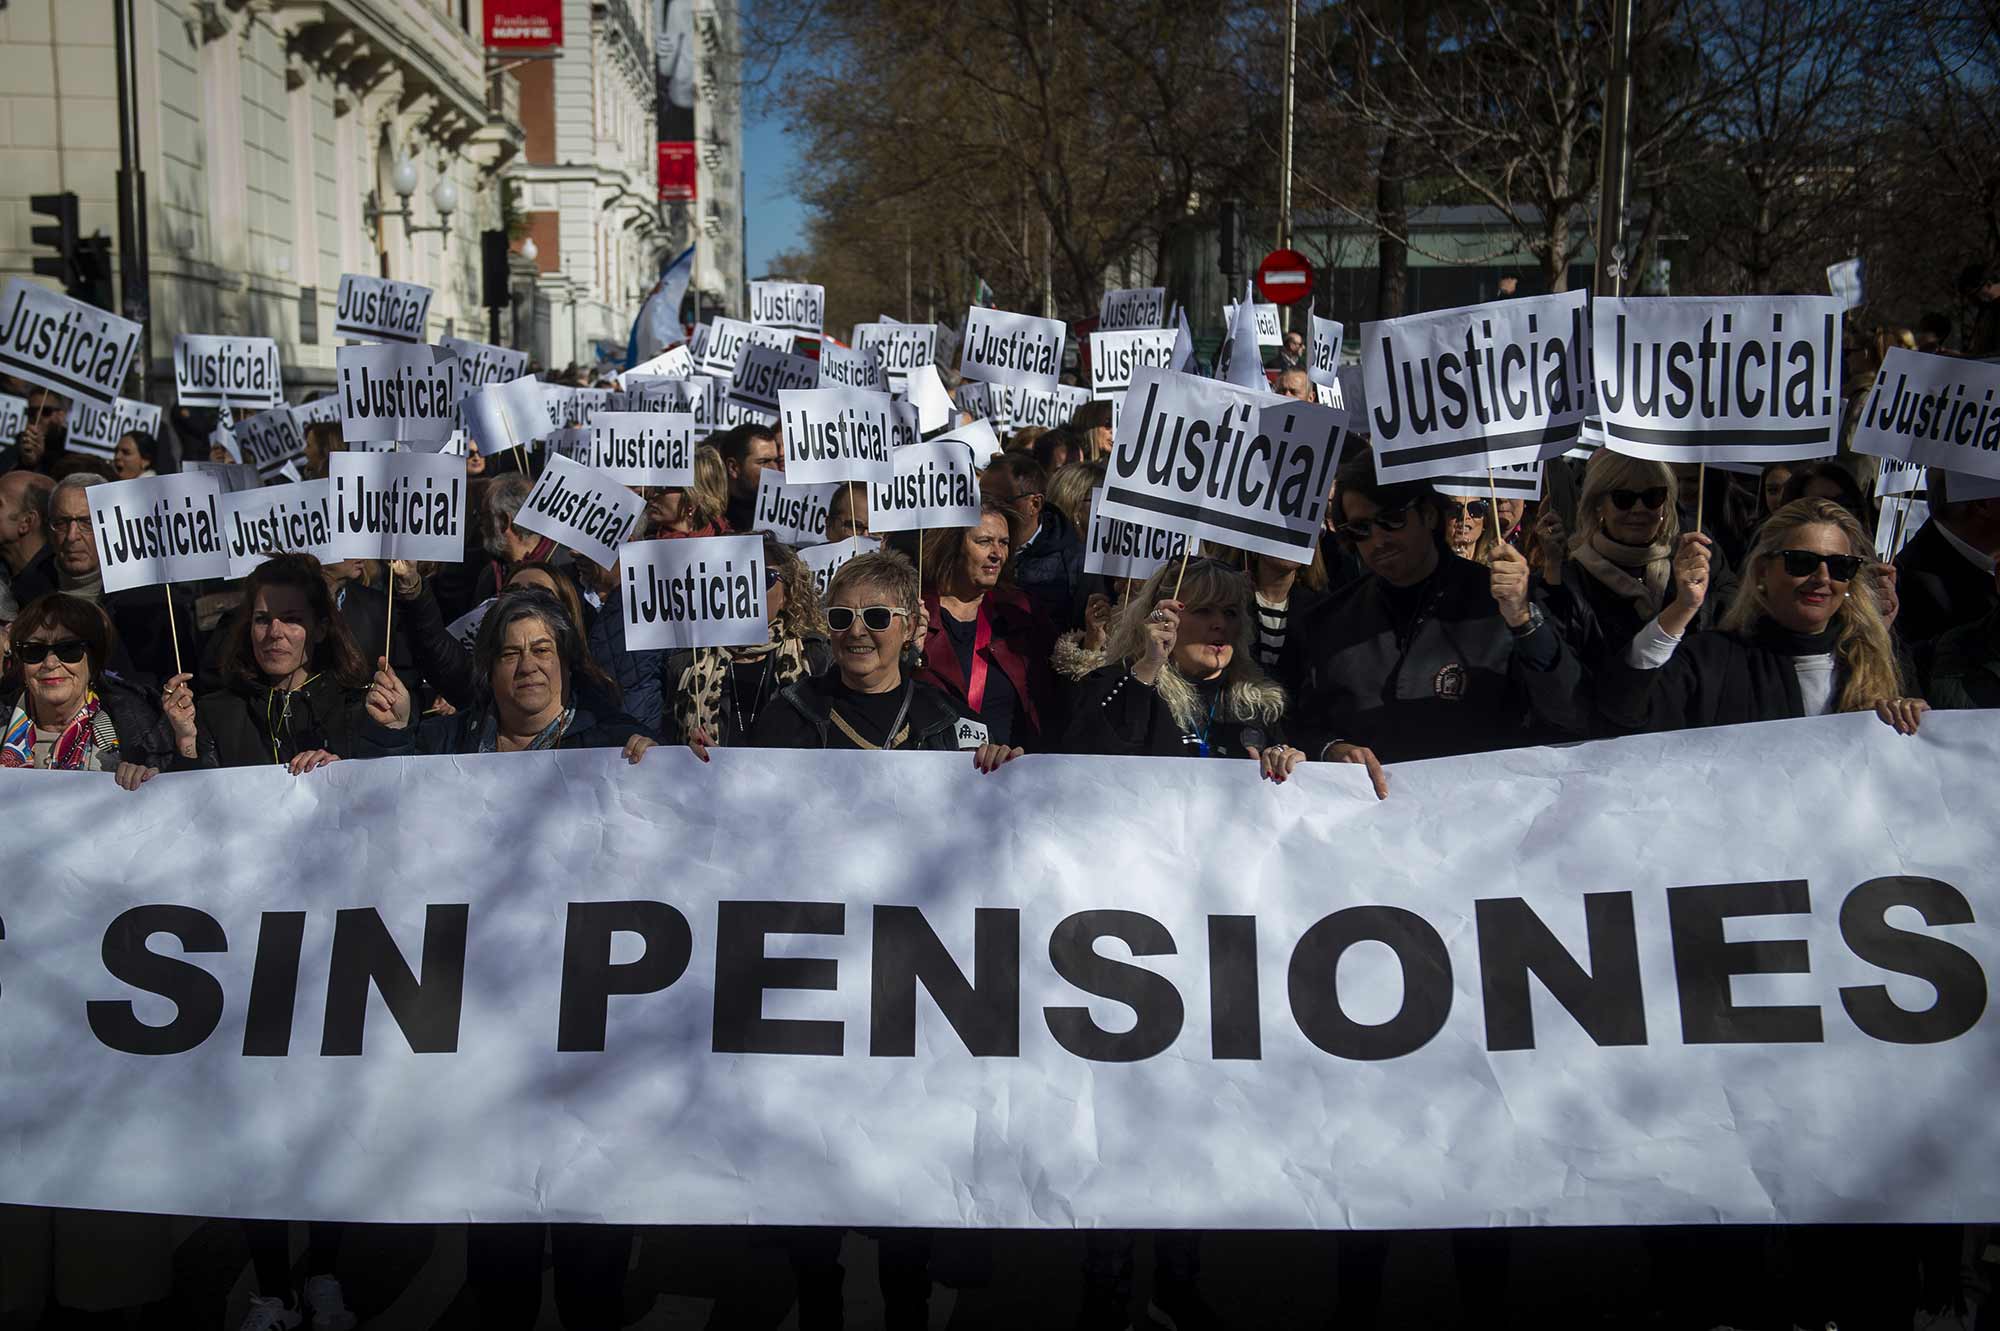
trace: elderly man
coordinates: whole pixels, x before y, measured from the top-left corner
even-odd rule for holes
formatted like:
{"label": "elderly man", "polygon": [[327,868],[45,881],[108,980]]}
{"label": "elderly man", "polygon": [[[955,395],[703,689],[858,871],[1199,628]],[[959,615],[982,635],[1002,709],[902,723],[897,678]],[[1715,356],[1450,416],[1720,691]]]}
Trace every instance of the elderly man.
{"label": "elderly man", "polygon": [[[48,492],[45,525],[53,585],[32,591],[33,596],[53,589],[96,602],[107,612],[120,640],[111,660],[112,668],[125,673],[136,671],[163,681],[175,674],[174,627],[167,617],[170,596],[178,622],[181,660],[190,668],[201,659],[192,595],[183,587],[146,586],[110,593],[104,592],[99,553],[91,520],[88,488],[108,482],[90,473],[65,477]],[[17,595],[29,590],[17,582]]]}
{"label": "elderly man", "polygon": [[53,587],[53,558],[44,529],[44,507],[53,483],[48,477],[22,469],[0,474],[0,577],[10,588],[16,601],[21,604]]}

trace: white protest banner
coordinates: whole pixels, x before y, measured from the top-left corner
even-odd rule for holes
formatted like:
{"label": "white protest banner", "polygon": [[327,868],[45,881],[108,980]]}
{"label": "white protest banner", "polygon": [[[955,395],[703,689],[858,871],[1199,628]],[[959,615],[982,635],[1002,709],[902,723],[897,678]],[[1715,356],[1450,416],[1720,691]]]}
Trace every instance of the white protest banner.
{"label": "white protest banner", "polygon": [[338,424],[340,420],[339,394],[331,393],[288,408],[302,431],[314,424]]}
{"label": "white protest banner", "polygon": [[1099,399],[1122,397],[1129,389],[1134,371],[1143,365],[1174,369],[1174,352],[1179,335],[1176,329],[1148,328],[1125,331],[1090,333],[1090,396]]}
{"label": "white protest banner", "polygon": [[466,558],[466,473],[464,460],[439,453],[345,453],[335,453],[328,459],[334,522],[332,558],[460,562]]}
{"label": "white protest banner", "polygon": [[717,429],[725,430],[744,423],[765,424],[775,424],[778,419],[777,414],[723,395],[719,402],[718,410]]}
{"label": "white protest banner", "polygon": [[181,334],[174,336],[173,351],[177,402],[181,405],[266,409],[283,404],[282,374],[276,342],[272,338]]}
{"label": "white protest banner", "polygon": [[462,427],[484,455],[490,458],[547,436],[552,428],[546,393],[548,385],[530,376],[477,389],[466,396],[461,405]]}
{"label": "white protest banner", "polygon": [[590,466],[593,448],[592,429],[579,427],[553,430],[547,437],[547,450],[550,455],[564,458],[583,466]]}
{"label": "white protest banner", "polygon": [[438,356],[430,345],[346,345],[336,350],[342,433],[346,442],[393,441],[436,449],[459,427],[458,410],[462,397],[459,359],[452,356]]}
{"label": "white protest banner", "polygon": [[753,522],[755,530],[769,532],[783,543],[797,547],[825,542],[830,499],[841,483],[805,485],[788,483],[783,470],[767,466],[761,470]]}
{"label": "white protest banner", "polygon": [[785,469],[790,483],[806,485],[837,481],[886,482],[895,476],[890,444],[892,401],[887,393],[841,388],[788,390],[781,394],[781,429],[786,458]]}
{"label": "white protest banner", "polygon": [[628,542],[621,550],[626,648],[633,651],[761,645],[769,641],[763,539],[756,534]]}
{"label": "white protest banner", "polygon": [[440,338],[439,346],[454,353],[461,363],[460,376],[463,389],[468,394],[481,388],[514,380],[527,373],[529,353],[450,336]]}
{"label": "white protest banner", "polygon": [[695,372],[694,358],[689,345],[681,344],[669,348],[654,358],[635,365],[617,376],[621,386],[630,388],[630,380],[642,378],[686,379]]}
{"label": "white protest banner", "polygon": [[2000,364],[1892,348],[1884,359],[1864,405],[1851,442],[1853,451],[2000,479]]}
{"label": "white protest banner", "polygon": [[1877,482],[1873,492],[1879,497],[1914,494],[1925,490],[1928,469],[1922,465],[1888,457],[1878,457]]}
{"label": "white protest banner", "polygon": [[749,284],[752,325],[779,329],[796,335],[820,338],[824,329],[825,289],[822,285],[790,282],[753,281]]}
{"label": "white protest banner", "polygon": [[1059,383],[1066,332],[1063,321],[976,307],[970,308],[958,371],[965,378],[1042,391],[1052,391]]}
{"label": "white protest banner", "polygon": [[920,414],[914,404],[902,398],[896,398],[890,403],[891,451],[920,442],[922,437]]}
{"label": "white protest banner", "polygon": [[105,593],[178,581],[226,577],[228,562],[222,527],[222,490],[213,475],[181,473],[97,485],[86,490]]}
{"label": "white protest banner", "polygon": [[433,293],[430,288],[411,283],[353,273],[343,273],[338,288],[333,335],[358,341],[415,344],[427,343],[427,316]]}
{"label": "white protest banner", "polygon": [[981,495],[970,447],[947,436],[941,439],[897,448],[893,454],[894,478],[889,482],[869,485],[868,528],[876,534],[944,527],[973,527],[979,524]]}
{"label": "white protest banner", "polygon": [[855,536],[842,541],[801,547],[796,552],[813,577],[818,594],[823,600],[829,593],[831,581],[841,566],[860,555],[877,552],[883,548],[881,539],[871,536]]}
{"label": "white protest banner", "polygon": [[68,398],[109,404],[118,394],[142,338],[142,326],[92,306],[53,292],[24,277],[10,278],[0,308],[0,372],[50,389]]}
{"label": "white protest banner", "polygon": [[728,387],[729,398],[732,403],[764,413],[778,414],[781,394],[812,389],[818,385],[819,363],[810,357],[795,355],[766,346],[752,345],[744,349]]}
{"label": "white protest banner", "polygon": [[632,380],[629,392],[642,395],[647,411],[689,414],[695,423],[695,436],[698,441],[714,431],[717,423],[715,380],[707,376],[697,374],[685,379],[667,379],[652,377]]}
{"label": "white protest banner", "polygon": [[1131,289],[1107,289],[1101,299],[1097,332],[1129,330],[1157,330],[1169,325],[1165,288],[1159,287]]}
{"label": "white protest banner", "polygon": [[1225,334],[1217,353],[1216,380],[1257,392],[1270,392],[1270,381],[1263,368],[1261,346],[1255,325],[1254,308],[1248,301],[1230,307]]}
{"label": "white protest banner", "polygon": [[[23,827],[90,829],[10,847],[17,881],[61,886],[9,896],[0,1067],[0,1198],[9,1204],[338,1221],[1233,1229],[1984,1222],[2000,1212],[2000,1121],[1983,1091],[1994,1038],[2000,820],[1966,813],[2000,763],[2000,714],[1933,711],[1913,739],[1856,714],[1397,765],[1390,800],[1376,801],[1360,767],[1310,762],[1274,788],[1247,762],[1148,762],[1047,754],[986,777],[960,754],[718,749],[707,766],[669,745],[631,766],[616,749],[338,762],[304,782],[273,766],[161,775],[134,795],[101,774],[0,771],[0,800]],[[985,839],[978,874],[939,871],[965,862],[967,828],[1034,829]],[[347,1168],[327,1167],[327,1113],[338,1108]],[[801,846],[895,847],[895,853],[800,855]],[[287,873],[274,875],[258,847],[285,846]],[[699,872],[660,873],[699,852]]]}
{"label": "white protest banner", "polygon": [[939,327],[934,324],[904,324],[892,321],[858,325],[854,328],[854,344],[856,352],[874,355],[889,380],[891,389],[902,390],[907,376],[920,367],[933,366],[939,362]]}
{"label": "white protest banner", "polygon": [[28,402],[25,398],[9,394],[0,393],[0,443],[13,443],[26,426]]}
{"label": "white protest banner", "polygon": [[181,465],[181,473],[213,476],[224,495],[256,490],[263,485],[255,465],[240,463],[219,463],[206,461],[184,460]]}
{"label": "white protest banner", "polygon": [[227,495],[222,504],[228,560],[227,578],[244,578],[274,553],[308,553],[324,562],[332,561],[333,518],[330,480],[318,480],[271,486]]}
{"label": "white protest banner", "polygon": [[1344,334],[1343,324],[1339,321],[1323,318],[1309,310],[1306,366],[1309,378],[1316,384],[1331,387],[1338,387]]}
{"label": "white protest banner", "polygon": [[1015,428],[1053,428],[1067,423],[1076,410],[1091,400],[1090,391],[1070,385],[1058,384],[1054,390],[1047,392],[1018,388],[1011,393],[1012,423]]}
{"label": "white protest banner", "polygon": [[1149,367],[1139,371],[1115,436],[1099,508],[1110,517],[1223,543],[1244,550],[1305,562],[1315,548],[1345,429],[1345,414],[1319,405],[1242,390],[1220,382]]}
{"label": "white protest banner", "polygon": [[1176,335],[1170,368],[1183,373],[1198,375],[1202,373],[1200,362],[1195,350],[1191,330],[1184,311],[1177,308],[1175,317]]}
{"label": "white protest banner", "polygon": [[[1841,304],[1835,297],[1638,297],[1597,299],[1591,316],[1597,394],[1608,447],[1622,453],[1668,462],[1728,461],[1758,463],[1806,460],[1834,454],[1840,427]],[[1370,398],[1376,420],[1382,415],[1371,377]]]}
{"label": "white protest banner", "polygon": [[930,442],[949,442],[962,445],[971,453],[975,469],[983,471],[993,458],[1002,451],[1002,446],[990,423],[984,420],[977,419],[937,436]]}
{"label": "white protest banner", "polygon": [[598,413],[590,428],[591,450],[588,464],[603,474],[632,487],[648,486],[691,487],[694,483],[695,421],[690,413]]}
{"label": "white protest banner", "polygon": [[[978,419],[994,421],[991,395],[995,386],[976,381],[962,380],[957,389],[953,391],[954,402],[958,409]],[[1004,428],[1004,420],[995,422],[997,428]]]}
{"label": "white protest banner", "polygon": [[820,347],[818,360],[819,370],[818,382],[819,386],[856,388],[885,391],[890,387],[888,377],[872,352],[848,349],[825,341]]}
{"label": "white protest banner", "polygon": [[1494,468],[1491,473],[1431,479],[1432,488],[1439,494],[1456,498],[1487,499],[1495,495],[1502,500],[1513,499],[1536,501],[1542,497],[1544,463],[1534,462]]}
{"label": "white protest banner", "polygon": [[67,446],[72,450],[108,457],[114,452],[118,441],[128,434],[141,433],[158,438],[162,414],[160,406],[120,396],[106,409],[86,399],[75,400],[70,407]]}
{"label": "white protest banner", "polygon": [[1091,522],[1087,540],[1084,572],[1114,578],[1144,580],[1170,560],[1180,560],[1187,539],[1185,535],[1107,517],[1101,510],[1103,487],[1092,490]]}
{"label": "white protest banner", "polygon": [[235,426],[233,432],[241,461],[256,467],[260,475],[268,478],[288,462],[303,456],[305,447],[303,433],[290,409],[279,406],[246,419]]}
{"label": "white protest banner", "polygon": [[687,346],[698,372],[707,345],[712,334],[711,323],[699,322],[690,330]]}
{"label": "white protest banner", "polygon": [[1826,270],[1830,293],[1841,301],[1844,309],[1852,309],[1864,304],[1863,274],[1863,261],[1858,257],[1853,257],[1828,266]]}
{"label": "white protest banner", "polygon": [[612,409],[615,390],[573,387],[565,389],[560,399],[562,406],[562,425],[567,428],[588,428],[598,412]]}
{"label": "white protest banner", "polygon": [[1282,346],[1283,336],[1278,308],[1275,303],[1250,301],[1247,297],[1242,305],[1232,304],[1225,306],[1225,323],[1233,327],[1238,309],[1247,307],[1252,319],[1255,338],[1259,347]]}
{"label": "white protest banner", "polygon": [[1590,334],[1586,291],[1494,302],[1363,324],[1361,340],[1362,377],[1378,477],[1385,482],[1409,481],[1542,460],[1574,445],[1590,402]]}
{"label": "white protest banner", "polygon": [[587,557],[605,569],[617,562],[619,547],[631,536],[644,512],[644,501],[621,481],[555,452],[513,521],[516,525],[544,536]]}
{"label": "white protest banner", "polygon": [[1875,532],[1874,545],[1878,558],[1884,562],[1893,562],[1915,534],[1930,518],[1929,502],[1907,494],[1883,495]]}
{"label": "white protest banner", "polygon": [[930,438],[957,425],[957,412],[934,366],[926,365],[915,368],[906,378],[906,398],[916,410],[919,435]]}
{"label": "white protest banner", "polygon": [[792,344],[792,335],[782,330],[756,327],[747,322],[720,316],[714,322],[706,339],[696,353],[695,370],[726,380],[731,378],[744,349],[751,345],[762,345],[789,352]]}

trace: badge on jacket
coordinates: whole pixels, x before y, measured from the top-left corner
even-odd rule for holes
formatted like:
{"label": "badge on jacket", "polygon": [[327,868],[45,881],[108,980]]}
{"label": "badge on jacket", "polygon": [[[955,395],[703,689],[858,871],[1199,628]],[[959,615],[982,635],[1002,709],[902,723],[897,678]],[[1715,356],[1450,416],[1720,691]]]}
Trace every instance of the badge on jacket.
{"label": "badge on jacket", "polygon": [[955,732],[957,747],[962,750],[976,749],[988,741],[989,731],[986,725],[978,721],[970,719],[960,719]]}
{"label": "badge on jacket", "polygon": [[1463,699],[1466,687],[1466,672],[1462,663],[1454,662],[1445,666],[1436,673],[1433,682],[1435,697],[1456,702]]}

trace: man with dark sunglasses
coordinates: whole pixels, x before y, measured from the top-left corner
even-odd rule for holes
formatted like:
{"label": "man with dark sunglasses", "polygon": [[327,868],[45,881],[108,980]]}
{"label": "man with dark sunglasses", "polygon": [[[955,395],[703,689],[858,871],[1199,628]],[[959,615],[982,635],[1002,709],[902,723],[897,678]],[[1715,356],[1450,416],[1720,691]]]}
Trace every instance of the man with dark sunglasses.
{"label": "man with dark sunglasses", "polygon": [[1314,758],[1364,764],[1381,795],[1387,791],[1382,764],[1581,738],[1588,720],[1581,668],[1537,603],[1525,559],[1509,546],[1498,548],[1491,570],[1450,553],[1440,544],[1441,504],[1428,483],[1381,484],[1369,456],[1341,468],[1336,491],[1342,515],[1336,536],[1359,555],[1367,575],[1314,610],[1287,640],[1280,677],[1291,688],[1303,746]]}

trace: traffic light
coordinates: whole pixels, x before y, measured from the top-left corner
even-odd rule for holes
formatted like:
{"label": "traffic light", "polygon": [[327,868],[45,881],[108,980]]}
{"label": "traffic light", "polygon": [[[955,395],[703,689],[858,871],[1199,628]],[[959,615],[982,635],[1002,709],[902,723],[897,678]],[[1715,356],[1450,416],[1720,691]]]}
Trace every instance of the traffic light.
{"label": "traffic light", "polygon": [[1219,206],[1219,269],[1227,277],[1233,277],[1241,271],[1239,258],[1238,211],[1235,199],[1223,199]]}
{"label": "traffic light", "polygon": [[56,278],[69,290],[76,285],[78,276],[79,215],[77,195],[70,191],[57,194],[31,196],[31,209],[36,214],[53,218],[56,224],[52,226],[37,225],[32,228],[32,241],[37,246],[47,246],[55,251],[54,256],[36,255],[33,262],[35,274]]}
{"label": "traffic light", "polygon": [[511,307],[508,236],[505,230],[495,229],[482,232],[482,276],[483,306],[489,309],[505,309]]}
{"label": "traffic light", "polygon": [[110,239],[102,234],[81,238],[77,246],[75,266],[76,279],[67,292],[72,297],[107,311],[118,312],[114,300],[114,277]]}

